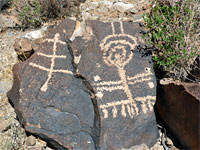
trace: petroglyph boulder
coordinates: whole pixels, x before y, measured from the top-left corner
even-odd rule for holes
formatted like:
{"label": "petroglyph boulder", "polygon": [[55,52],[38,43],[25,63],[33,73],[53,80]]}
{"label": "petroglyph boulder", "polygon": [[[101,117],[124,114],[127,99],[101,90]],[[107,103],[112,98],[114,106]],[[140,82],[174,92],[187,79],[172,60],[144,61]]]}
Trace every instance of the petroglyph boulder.
{"label": "petroglyph boulder", "polygon": [[8,93],[8,97],[13,104],[17,113],[19,119],[24,126],[26,131],[39,136],[58,149],[92,150],[99,149],[104,150],[129,148],[135,145],[139,145],[143,143],[150,147],[157,142],[158,132],[153,107],[156,97],[156,83],[154,74],[152,70],[151,57],[143,57],[137,50],[137,45],[143,44],[139,34],[140,28],[138,23],[122,22],[113,22],[107,23],[96,21],[88,21],[82,23],[67,19],[55,28],[50,29],[46,37],[38,50],[25,62],[14,65],[14,83],[13,87]]}
{"label": "petroglyph boulder", "polygon": [[[72,50],[74,50],[74,55],[81,60],[77,63],[77,72],[89,82],[91,86],[91,90],[95,93],[99,114],[100,130],[101,128],[100,137],[100,144],[102,149],[120,149],[125,147],[129,147],[134,143],[142,144],[144,141],[149,147],[153,144],[158,136],[153,108],[156,98],[156,84],[150,57],[144,57],[137,51],[137,47],[141,42],[139,32],[141,29],[137,23],[123,22],[117,22],[105,23],[97,21],[86,21],[87,29],[91,29],[87,33],[82,36],[75,39],[72,43]],[[76,46],[79,42],[80,46]]]}
{"label": "petroglyph boulder", "polygon": [[[9,99],[12,101],[19,119],[24,125],[26,131],[44,138],[48,142],[49,142],[57,149],[71,148],[78,149],[94,149],[94,142],[91,136],[94,129],[94,108],[87,89],[82,82],[81,79],[76,78],[73,74],[72,58],[66,44],[65,36],[70,35],[73,29],[74,22],[70,20],[64,22],[55,29],[50,31],[40,48],[36,53],[25,62],[14,65],[14,86],[8,94]],[[64,33],[64,29],[68,30],[66,34]]]}

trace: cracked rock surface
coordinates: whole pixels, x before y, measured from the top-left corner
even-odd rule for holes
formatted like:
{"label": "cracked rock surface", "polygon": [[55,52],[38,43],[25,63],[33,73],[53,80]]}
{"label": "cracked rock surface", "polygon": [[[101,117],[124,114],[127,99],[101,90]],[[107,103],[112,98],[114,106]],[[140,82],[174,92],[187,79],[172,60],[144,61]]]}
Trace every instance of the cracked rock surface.
{"label": "cracked rock surface", "polygon": [[140,29],[139,23],[121,22],[114,22],[86,21],[82,23],[67,19],[54,28],[50,28],[39,49],[26,61],[15,65],[13,70],[14,74],[14,83],[12,88],[7,95],[14,107],[20,121],[24,126],[25,130],[40,137],[50,144],[53,148],[58,149],[92,150],[99,149],[105,150],[110,149],[126,149],[143,143],[150,147],[154,145],[159,137],[153,108],[155,102],[156,90],[155,91],[156,83],[155,78],[152,68],[151,57],[142,57],[137,48],[138,45],[143,44],[139,34]]}

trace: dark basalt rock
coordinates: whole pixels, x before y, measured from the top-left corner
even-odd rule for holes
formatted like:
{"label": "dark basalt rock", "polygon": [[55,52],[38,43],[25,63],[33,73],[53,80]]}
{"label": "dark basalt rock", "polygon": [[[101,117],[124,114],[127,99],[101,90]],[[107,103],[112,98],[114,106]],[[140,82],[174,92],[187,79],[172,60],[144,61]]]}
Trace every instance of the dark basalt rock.
{"label": "dark basalt rock", "polygon": [[14,83],[12,88],[7,95],[14,107],[19,119],[24,126],[26,131],[41,137],[56,149],[66,149],[87,150],[100,149],[104,150],[128,148],[144,143],[151,147],[157,141],[158,133],[153,107],[156,97],[156,83],[154,74],[152,70],[151,58],[142,56],[137,50],[137,45],[142,44],[139,33],[140,29],[138,23],[123,22],[105,23],[97,21],[86,21],[84,25],[69,19],[67,19],[59,25],[50,29],[39,48],[27,61],[15,65],[13,70],[14,74]]}
{"label": "dark basalt rock", "polygon": [[[38,51],[29,59],[25,62],[14,65],[14,84],[12,90],[8,92],[8,96],[14,105],[14,106],[19,118],[24,125],[26,131],[38,135],[53,144],[55,148],[66,149],[66,148],[83,149],[94,149],[94,142],[91,136],[94,124],[94,108],[87,89],[82,82],[81,79],[76,78],[73,74],[72,58],[67,47],[65,36],[71,33],[74,25],[74,21],[68,20],[49,33]],[[68,33],[64,33],[64,29],[68,31]]]}
{"label": "dark basalt rock", "polygon": [[[87,80],[90,83],[91,91],[94,91],[96,97],[97,105],[99,111],[100,133],[100,144],[102,149],[115,149],[128,148],[135,144],[142,144],[144,141],[148,146],[152,146],[155,143],[158,136],[153,108],[156,97],[156,83],[154,74],[152,71],[152,64],[150,64],[151,58],[149,57],[143,57],[137,50],[137,45],[141,44],[139,32],[141,29],[138,23],[123,22],[105,23],[97,21],[87,21],[86,24],[87,29],[89,30],[87,34],[74,40],[72,43],[72,47],[75,57],[81,59],[77,62],[77,73]],[[80,46],[76,46],[78,42]]]}
{"label": "dark basalt rock", "polygon": [[200,134],[200,124],[199,120],[200,116],[200,87],[199,83],[177,83],[173,82],[165,83],[161,82],[163,83],[158,83],[157,94],[156,108],[157,108],[159,115],[164,123],[168,128],[171,132],[182,145],[185,149],[200,149],[200,138],[199,140]]}

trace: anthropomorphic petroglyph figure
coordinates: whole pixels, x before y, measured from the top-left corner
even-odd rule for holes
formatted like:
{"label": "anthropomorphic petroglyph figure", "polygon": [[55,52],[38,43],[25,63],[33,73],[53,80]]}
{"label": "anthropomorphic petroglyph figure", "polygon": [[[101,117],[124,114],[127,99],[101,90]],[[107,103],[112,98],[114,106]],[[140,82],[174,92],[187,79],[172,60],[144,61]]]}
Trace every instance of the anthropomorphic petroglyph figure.
{"label": "anthropomorphic petroglyph figure", "polygon": [[[121,106],[121,115],[125,117],[127,117],[127,113],[132,119],[134,115],[138,115],[139,114],[139,110],[136,104],[136,101],[140,101],[142,104],[142,106],[144,113],[148,110],[145,108],[152,109],[153,101],[151,100],[155,100],[155,96],[138,97],[134,98],[130,90],[129,85],[134,85],[134,84],[146,81],[151,81],[148,83],[149,87],[149,88],[153,88],[154,86],[153,82],[151,82],[152,78],[151,76],[153,75],[150,69],[151,68],[145,68],[145,72],[137,74],[137,75],[133,77],[129,77],[126,73],[125,66],[130,62],[133,57],[133,53],[130,51],[133,50],[137,45],[137,38],[130,35],[124,33],[123,23],[121,21],[120,23],[120,28],[121,32],[120,34],[116,34],[114,23],[111,23],[112,30],[113,34],[111,35],[106,36],[102,41],[100,45],[101,49],[103,52],[103,59],[105,63],[109,66],[115,66],[117,70],[117,72],[120,78],[120,80],[116,81],[101,81],[101,77],[97,75],[97,76],[94,77],[95,86],[97,91],[96,95],[98,99],[102,99],[104,95],[104,91],[113,92],[111,91],[122,90],[125,94],[127,98],[127,99],[117,101],[117,100],[105,104],[99,105],[102,110],[104,114],[104,118],[108,118],[108,110],[106,109],[112,108],[112,112],[113,118],[117,117],[118,109],[117,107]],[[147,105],[144,101],[148,101]]]}

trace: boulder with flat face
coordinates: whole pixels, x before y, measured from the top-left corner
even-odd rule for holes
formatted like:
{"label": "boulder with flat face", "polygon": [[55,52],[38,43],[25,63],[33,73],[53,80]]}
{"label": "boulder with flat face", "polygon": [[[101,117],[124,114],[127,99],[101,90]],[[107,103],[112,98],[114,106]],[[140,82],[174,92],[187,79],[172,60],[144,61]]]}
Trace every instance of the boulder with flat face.
{"label": "boulder with flat face", "polygon": [[136,144],[142,144],[144,141],[148,146],[152,146],[155,142],[158,136],[153,108],[156,98],[156,82],[152,66],[150,57],[144,57],[137,51],[137,46],[141,44],[140,34],[139,33],[141,29],[138,23],[122,22],[108,22],[106,23],[98,21],[86,21],[85,26],[86,26],[86,30],[82,36],[78,36],[72,43],[72,48],[74,55],[78,60],[76,63],[77,67],[77,73],[90,83],[89,89],[95,94],[99,115],[98,119],[100,123],[99,128],[101,129],[99,135],[100,136],[99,143],[102,149],[115,149],[128,148]]}
{"label": "boulder with flat face", "polygon": [[200,149],[200,124],[199,120],[200,116],[200,84],[198,83],[186,83],[166,82],[160,82],[162,83],[158,83],[157,94],[156,108],[157,108],[159,115],[171,132],[176,138],[184,147],[186,149]]}
{"label": "boulder with flat face", "polygon": [[89,94],[81,79],[76,78],[73,73],[72,58],[69,52],[65,38],[65,30],[68,30],[67,36],[73,31],[74,21],[70,20],[64,22],[55,29],[50,30],[48,35],[44,38],[43,43],[37,52],[29,59],[25,62],[14,65],[14,85],[10,92],[8,92],[8,97],[13,103],[19,119],[23,124],[26,131],[39,136],[54,145],[55,149],[69,149],[73,147],[75,149],[94,149],[94,141],[92,137],[94,128],[94,108]]}
{"label": "boulder with flat face", "polygon": [[143,57],[137,49],[137,45],[143,44],[139,34],[140,28],[138,23],[122,22],[111,22],[107,23],[96,21],[88,21],[82,23],[67,19],[59,25],[50,29],[46,37],[43,38],[43,42],[34,54],[27,60],[14,66],[14,82],[13,87],[8,93],[8,97],[13,104],[18,117],[21,122],[24,126],[26,131],[39,136],[46,141],[56,149],[94,150],[99,148],[100,150],[129,148],[135,145],[145,144],[149,147],[156,143],[158,136],[158,132],[153,107],[156,97],[156,83],[154,74],[152,70],[151,57]]}

